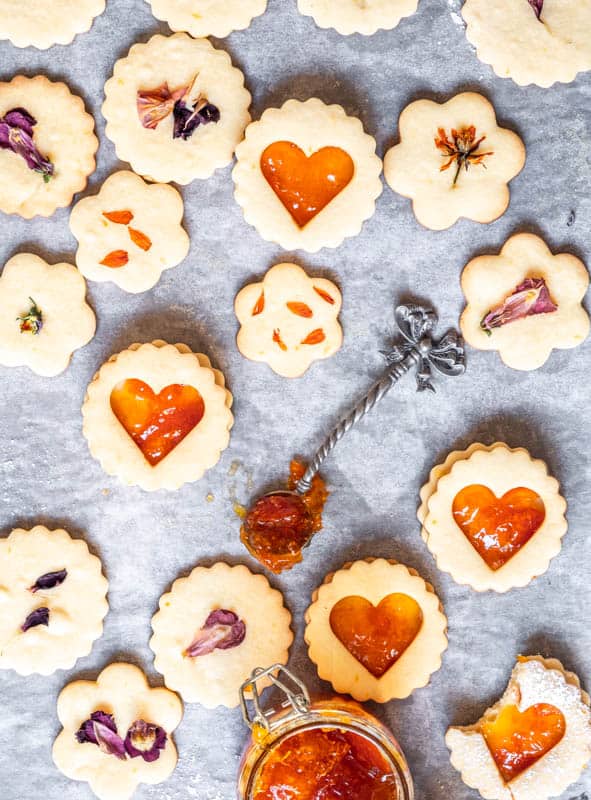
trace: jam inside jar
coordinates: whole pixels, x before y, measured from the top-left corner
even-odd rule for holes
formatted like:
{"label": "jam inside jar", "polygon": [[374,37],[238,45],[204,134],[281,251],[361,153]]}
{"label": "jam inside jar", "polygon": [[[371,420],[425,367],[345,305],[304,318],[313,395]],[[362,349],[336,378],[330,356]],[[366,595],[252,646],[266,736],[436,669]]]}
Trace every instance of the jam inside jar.
{"label": "jam inside jar", "polygon": [[[311,702],[303,685],[284,667],[276,665],[268,670],[256,670],[251,680],[244,685],[241,700],[245,719],[252,729],[252,735],[243,755],[238,784],[238,800],[413,800],[412,780],[403,753],[391,732],[357,703],[338,697],[327,700]],[[276,708],[262,712],[256,684],[259,678],[273,682],[287,698]],[[248,715],[247,699],[253,699],[255,717]],[[289,681],[294,682],[303,691],[291,693]]]}

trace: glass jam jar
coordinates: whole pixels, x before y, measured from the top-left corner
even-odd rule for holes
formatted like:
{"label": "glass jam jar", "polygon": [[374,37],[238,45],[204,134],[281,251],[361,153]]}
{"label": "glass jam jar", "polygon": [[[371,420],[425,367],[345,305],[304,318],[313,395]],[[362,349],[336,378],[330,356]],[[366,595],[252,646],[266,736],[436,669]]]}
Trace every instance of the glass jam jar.
{"label": "glass jam jar", "polygon": [[[355,702],[336,696],[330,699],[312,702],[304,684],[282,665],[275,665],[266,669],[256,669],[241,688],[240,695],[243,717],[251,729],[251,735],[242,757],[238,780],[238,800],[274,800],[285,797],[300,800],[314,800],[337,797],[343,800],[413,800],[414,795],[411,776],[403,753],[392,733],[377,719]],[[270,682],[281,694],[280,704],[274,707],[263,708],[258,686],[264,678],[266,686]]]}

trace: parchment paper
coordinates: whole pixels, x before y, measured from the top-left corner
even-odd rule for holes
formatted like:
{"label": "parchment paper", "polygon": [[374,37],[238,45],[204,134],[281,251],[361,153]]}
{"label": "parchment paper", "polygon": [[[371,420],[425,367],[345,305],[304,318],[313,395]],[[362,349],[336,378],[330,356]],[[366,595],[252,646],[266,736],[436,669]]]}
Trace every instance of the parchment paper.
{"label": "parchment paper", "polygon": [[[192,252],[182,265],[165,273],[153,291],[132,296],[109,284],[89,283],[89,297],[98,317],[97,337],[77,355],[63,376],[45,380],[23,369],[0,369],[2,406],[0,485],[2,534],[40,522],[84,536],[103,561],[110,584],[110,609],[103,636],[73,670],[46,678],[0,673],[0,795],[3,800],[86,800],[93,796],[85,784],[70,782],[52,766],[51,744],[59,729],[54,702],[63,685],[76,678],[93,678],[112,660],[124,658],[140,665],[158,685],[148,644],[151,617],[162,592],[194,566],[223,559],[257,568],[240,543],[233,499],[244,502],[283,477],[292,454],[310,455],[338,416],[363,393],[384,366],[379,351],[393,331],[393,305],[408,298],[433,301],[445,327],[456,324],[463,301],[458,279],[462,266],[477,253],[496,253],[510,234],[523,230],[541,234],[553,250],[589,257],[591,163],[589,155],[591,73],[566,87],[522,89],[479,62],[465,38],[457,0],[421,0],[419,12],[391,32],[345,38],[316,28],[311,19],[298,15],[295,0],[270,0],[268,12],[245,31],[218,42],[244,71],[253,97],[253,116],[292,97],[340,103],[377,138],[380,156],[396,140],[398,114],[413,98],[443,99],[464,89],[480,90],[494,102],[501,123],[517,130],[527,145],[527,167],[513,183],[509,212],[490,226],[463,221],[441,234],[422,229],[412,215],[409,202],[386,189],[362,234],[336,250],[308,256],[265,243],[245,222],[233,198],[229,168],[183,189]],[[443,737],[448,724],[470,724],[502,693],[518,652],[557,656],[591,686],[590,578],[589,553],[590,486],[588,405],[590,341],[573,351],[555,352],[545,367],[533,373],[511,372],[495,355],[470,351],[466,377],[438,382],[438,394],[415,395],[414,379],[408,375],[373,415],[343,441],[323,471],[333,493],[326,510],[325,528],[306,553],[305,563],[271,582],[284,591],[297,635],[290,664],[314,690],[322,689],[302,639],[303,615],[314,587],[346,561],[371,556],[393,557],[418,570],[437,589],[450,619],[450,646],[430,686],[405,701],[369,707],[393,728],[406,753],[415,778],[417,800],[473,800],[478,794],[464,786],[450,764]],[[224,372],[235,399],[236,422],[229,449],[204,479],[175,493],[145,493],[108,477],[91,457],[82,436],[80,408],[88,381],[109,356],[136,341],[184,342],[208,354]],[[420,537],[415,515],[418,491],[430,468],[454,448],[501,439],[546,460],[568,499],[569,532],[549,571],[526,588],[503,595],[479,595],[439,573]],[[291,382],[241,357],[235,346],[234,296],[240,288],[283,259],[293,259],[311,272],[333,278],[343,290],[345,343],[340,353]],[[66,80],[94,113],[101,140],[97,169],[86,192],[94,192],[118,164],[100,113],[104,82],[131,45],[167,28],[156,21],[142,0],[109,0],[106,13],[72,45],[41,52],[0,44],[0,77],[5,80],[20,72]],[[247,733],[237,709],[209,711],[191,704],[175,737],[181,760],[167,784],[139,788],[136,798],[166,800],[229,800],[234,797],[237,763]],[[18,251],[33,251],[52,261],[73,260],[76,244],[68,229],[67,209],[47,220],[1,217],[0,265]],[[569,800],[586,800],[591,790],[591,770],[563,796]]]}

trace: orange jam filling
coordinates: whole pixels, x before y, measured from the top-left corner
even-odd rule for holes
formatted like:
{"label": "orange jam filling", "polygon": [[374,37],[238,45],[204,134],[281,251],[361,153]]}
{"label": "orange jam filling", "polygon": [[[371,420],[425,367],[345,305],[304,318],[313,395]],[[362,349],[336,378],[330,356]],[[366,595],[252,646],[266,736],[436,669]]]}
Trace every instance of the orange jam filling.
{"label": "orange jam filling", "polygon": [[331,628],[335,635],[347,649],[374,677],[379,678],[387,672],[413,642],[422,627],[423,619],[422,610],[413,597],[400,593],[394,593],[384,597],[376,607],[362,596],[350,596],[342,598],[332,608],[329,619]]}
{"label": "orange jam filling", "polygon": [[566,725],[565,718],[559,709],[549,704],[542,703],[531,706],[522,712],[514,705],[504,707],[494,720],[484,722],[481,730],[503,780],[508,783],[531,766],[556,746],[564,736]]}
{"label": "orange jam filling", "polygon": [[303,228],[335,198],[352,180],[355,169],[353,160],[345,151],[337,147],[323,147],[308,157],[296,144],[288,141],[278,141],[268,146],[262,154],[260,164],[263,175],[284,206],[299,227]]}
{"label": "orange jam filling", "polygon": [[376,746],[359,734],[339,729],[313,728],[288,737],[272,750],[255,780],[252,800],[398,800],[396,778],[388,761]]}
{"label": "orange jam filling", "polygon": [[461,490],[454,499],[452,509],[454,519],[468,540],[491,570],[497,570],[503,566],[530,540],[545,520],[545,507],[542,499],[535,491],[522,487],[512,489],[498,499],[488,487],[481,485],[470,485]]}
{"label": "orange jam filling", "polygon": [[123,427],[139,448],[150,465],[155,466],[171,452],[202,420],[205,410],[204,402],[199,392],[191,386],[175,384],[169,385],[156,394],[149,385],[139,379],[128,379],[117,384],[111,393],[110,402],[112,411]]}

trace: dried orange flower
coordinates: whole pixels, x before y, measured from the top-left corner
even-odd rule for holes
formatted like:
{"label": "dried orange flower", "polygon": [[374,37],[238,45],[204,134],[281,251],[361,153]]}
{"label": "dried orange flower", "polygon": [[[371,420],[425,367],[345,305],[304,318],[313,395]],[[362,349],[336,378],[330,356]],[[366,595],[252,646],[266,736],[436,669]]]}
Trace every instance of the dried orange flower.
{"label": "dried orange flower", "polygon": [[457,166],[453,182],[455,187],[463,166],[467,172],[470,164],[486,166],[483,158],[494,155],[493,151],[485,152],[477,152],[480,145],[486,138],[485,134],[476,141],[476,129],[474,125],[458,130],[452,128],[450,141],[444,128],[438,128],[438,136],[434,139],[436,148],[441,150],[447,161],[441,166],[440,171],[447,171],[455,162]]}

